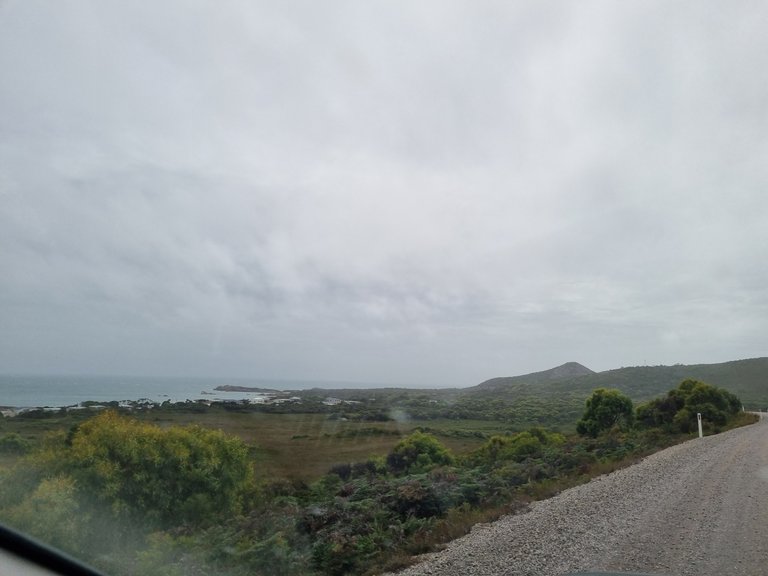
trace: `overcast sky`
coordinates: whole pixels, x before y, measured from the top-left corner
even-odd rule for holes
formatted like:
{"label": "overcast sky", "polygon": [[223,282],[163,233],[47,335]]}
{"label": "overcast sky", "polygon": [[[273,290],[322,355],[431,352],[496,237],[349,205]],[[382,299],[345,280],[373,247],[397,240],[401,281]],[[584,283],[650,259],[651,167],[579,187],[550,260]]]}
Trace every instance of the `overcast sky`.
{"label": "overcast sky", "polygon": [[595,370],[647,364],[706,363],[767,355],[768,309],[768,4],[757,1],[378,1],[0,0],[0,372],[231,376],[469,386],[491,377],[527,373],[576,360]]}

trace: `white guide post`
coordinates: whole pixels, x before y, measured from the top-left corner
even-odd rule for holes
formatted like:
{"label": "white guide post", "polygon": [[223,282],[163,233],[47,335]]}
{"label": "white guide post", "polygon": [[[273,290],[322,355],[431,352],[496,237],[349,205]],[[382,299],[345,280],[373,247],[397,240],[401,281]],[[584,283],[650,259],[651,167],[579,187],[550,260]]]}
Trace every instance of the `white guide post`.
{"label": "white guide post", "polygon": [[702,421],[702,417],[701,413],[697,413],[698,429],[699,434],[699,438],[702,438],[703,436]]}

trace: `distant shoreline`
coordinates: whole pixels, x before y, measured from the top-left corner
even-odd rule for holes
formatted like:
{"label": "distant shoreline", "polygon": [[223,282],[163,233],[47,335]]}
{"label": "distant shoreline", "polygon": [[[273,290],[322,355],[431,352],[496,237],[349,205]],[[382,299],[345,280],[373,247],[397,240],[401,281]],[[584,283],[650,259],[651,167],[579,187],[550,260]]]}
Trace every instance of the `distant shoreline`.
{"label": "distant shoreline", "polygon": [[273,389],[235,385],[219,385],[214,388],[215,391],[234,392],[243,392],[266,393],[280,393],[286,391],[281,391]]}
{"label": "distant shoreline", "polygon": [[244,380],[202,377],[145,377],[123,376],[22,375],[0,374],[0,406],[7,409],[28,407],[66,407],[89,401],[104,403],[114,401],[147,399],[159,403],[169,400],[174,403],[189,400],[217,398],[223,400],[250,400],[255,396],[277,397],[284,394],[295,395],[298,391],[311,390],[367,389],[385,387],[385,384],[342,381],[257,379]]}
{"label": "distant shoreline", "polygon": [[[145,398],[137,400],[120,400],[98,401],[91,400],[60,406],[43,405],[31,406],[0,406],[0,414],[4,417],[13,417],[30,412],[63,412],[85,410],[124,409],[131,410],[142,410],[159,408],[168,403],[175,405],[182,404],[188,405],[192,404],[207,405],[205,406],[239,404],[262,405],[302,402],[301,398],[295,395],[291,396],[291,392],[260,388],[234,387],[222,386],[219,391],[228,392],[251,392],[255,395],[245,398],[201,398],[172,401],[168,397],[164,400],[152,400]],[[211,395],[213,393],[201,393]]]}

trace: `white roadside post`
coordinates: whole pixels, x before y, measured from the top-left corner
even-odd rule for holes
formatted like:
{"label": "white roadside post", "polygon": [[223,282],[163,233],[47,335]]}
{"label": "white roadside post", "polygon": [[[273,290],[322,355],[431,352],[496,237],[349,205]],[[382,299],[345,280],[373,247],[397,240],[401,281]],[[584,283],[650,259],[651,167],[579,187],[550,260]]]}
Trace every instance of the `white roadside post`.
{"label": "white roadside post", "polygon": [[702,421],[702,417],[701,413],[697,413],[698,428],[699,438],[702,438],[703,436]]}

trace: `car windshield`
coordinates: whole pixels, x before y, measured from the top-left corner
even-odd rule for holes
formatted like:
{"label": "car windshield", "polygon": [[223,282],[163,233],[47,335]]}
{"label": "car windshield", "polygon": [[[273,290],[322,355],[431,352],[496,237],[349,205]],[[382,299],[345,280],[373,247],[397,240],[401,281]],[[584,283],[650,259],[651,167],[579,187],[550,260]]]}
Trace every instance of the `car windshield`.
{"label": "car windshield", "polygon": [[[679,443],[753,423],[767,406],[768,301],[766,297],[768,122],[768,7],[743,1],[370,1],[147,2],[0,0],[0,522],[109,574],[359,575],[409,570],[440,573],[449,561],[448,542],[548,508],[533,504]],[[546,521],[541,529],[508,528],[516,560],[485,551],[460,570],[548,574],[617,567],[663,572],[674,564],[655,564],[649,541],[637,540],[633,563],[620,567],[599,544],[557,557],[556,533],[603,533]],[[561,515],[576,518],[584,506],[568,504]],[[617,496],[594,497],[619,512]],[[644,533],[678,538],[648,524]]]}

